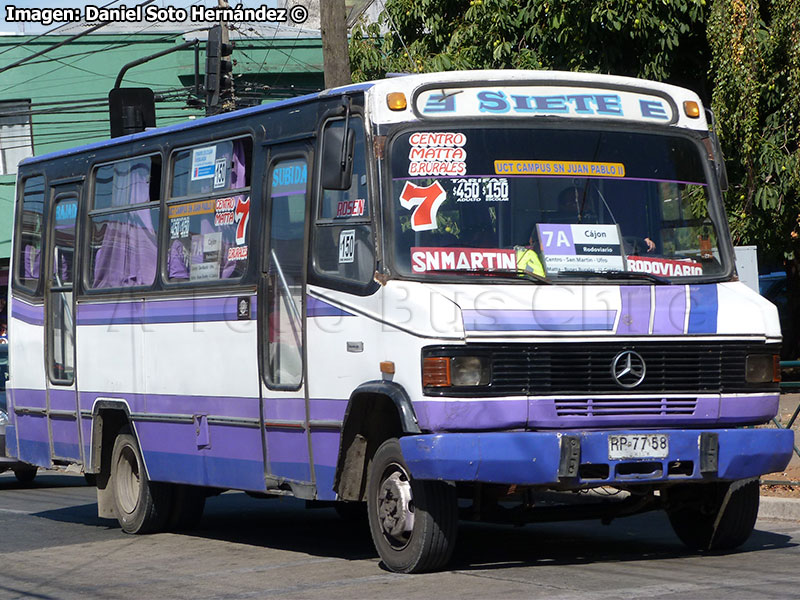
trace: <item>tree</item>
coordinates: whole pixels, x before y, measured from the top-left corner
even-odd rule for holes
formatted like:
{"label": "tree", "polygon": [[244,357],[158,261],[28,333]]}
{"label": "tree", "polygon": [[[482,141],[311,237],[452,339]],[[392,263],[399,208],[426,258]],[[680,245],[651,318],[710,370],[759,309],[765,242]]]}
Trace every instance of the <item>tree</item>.
{"label": "tree", "polygon": [[592,3],[581,0],[388,0],[378,23],[354,29],[350,48],[354,81],[382,78],[388,72],[428,72],[459,69],[497,68],[581,70],[635,76],[686,84],[704,93],[709,53],[704,30],[705,0],[662,0],[658,2],[622,0],[600,0]]}
{"label": "tree", "polygon": [[725,198],[734,244],[756,244],[759,248],[759,263],[776,264],[785,261],[788,278],[789,306],[792,311],[784,334],[785,356],[797,358],[800,317],[800,157],[800,4],[793,0],[714,0],[708,23],[708,36],[712,50],[713,100],[712,105],[717,117],[731,185]]}

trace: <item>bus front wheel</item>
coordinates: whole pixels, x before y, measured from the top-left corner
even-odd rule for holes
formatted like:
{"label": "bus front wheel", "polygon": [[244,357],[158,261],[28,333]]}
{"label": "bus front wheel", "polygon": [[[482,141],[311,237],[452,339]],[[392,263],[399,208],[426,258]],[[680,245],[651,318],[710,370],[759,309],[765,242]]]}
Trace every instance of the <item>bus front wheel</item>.
{"label": "bus front wheel", "polygon": [[112,452],[111,471],[111,481],[114,503],[114,511],[122,529],[127,533],[148,533],[163,530],[169,515],[170,502],[168,485],[153,483],[148,480],[141,453],[136,438],[124,429],[116,438]]}
{"label": "bus front wheel", "polygon": [[691,549],[700,551],[731,550],[743,544],[749,537],[754,529],[759,507],[759,482],[756,480],[744,482],[695,484],[686,484],[677,486],[670,491],[668,498],[671,505],[667,510],[671,525],[682,542]]}
{"label": "bus front wheel", "polygon": [[413,480],[403,457],[398,439],[389,439],[379,447],[371,463],[367,488],[368,519],[372,538],[378,552],[386,567],[394,572],[415,573],[436,570],[446,565],[452,555],[457,533],[457,499],[455,486],[439,481]]}

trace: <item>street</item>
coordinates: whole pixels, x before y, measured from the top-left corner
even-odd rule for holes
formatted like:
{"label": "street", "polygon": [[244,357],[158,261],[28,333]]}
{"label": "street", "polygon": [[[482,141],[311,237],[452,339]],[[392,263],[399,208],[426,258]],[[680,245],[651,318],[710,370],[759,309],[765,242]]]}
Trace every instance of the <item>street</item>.
{"label": "street", "polygon": [[796,567],[799,557],[800,523],[759,520],[756,532],[739,553],[701,557],[684,551],[661,512],[616,521],[607,527],[595,521],[528,525],[522,528],[488,525],[462,524],[456,556],[447,572],[423,575],[398,575],[382,570],[365,525],[355,527],[342,521],[332,509],[306,509],[303,503],[292,499],[255,499],[241,493],[228,493],[209,499],[202,524],[192,534],[124,535],[114,522],[97,519],[95,493],[80,476],[42,472],[29,488],[21,487],[10,473],[0,475],[0,598],[266,598],[270,597],[343,598],[573,598],[784,598],[797,596],[800,580]]}

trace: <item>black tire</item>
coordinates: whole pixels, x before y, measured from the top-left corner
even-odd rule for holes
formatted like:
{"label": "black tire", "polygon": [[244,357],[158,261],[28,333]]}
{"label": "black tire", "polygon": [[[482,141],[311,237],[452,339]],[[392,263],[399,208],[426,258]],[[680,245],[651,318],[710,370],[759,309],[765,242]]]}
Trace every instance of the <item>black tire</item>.
{"label": "black tire", "polygon": [[147,478],[145,467],[138,444],[134,436],[124,430],[116,438],[112,452],[110,481],[114,502],[114,512],[121,527],[126,533],[141,534],[162,531],[165,527],[169,515],[171,495],[169,485],[151,482]]}
{"label": "black tire", "polygon": [[175,484],[170,486],[172,487],[172,506],[170,512],[169,521],[167,527],[170,531],[186,531],[195,528],[201,520],[203,515],[206,498],[205,490],[195,486],[180,484]]}
{"label": "black tire", "polygon": [[[759,508],[759,481],[751,481],[743,484],[735,482],[731,483],[688,484],[674,488],[668,496],[669,503],[675,507],[668,510],[669,519],[676,534],[687,547],[699,551],[731,550],[743,544],[750,536],[754,528]],[[735,486],[729,497],[715,532],[714,525],[730,486]]]}
{"label": "black tire", "polygon": [[37,467],[33,467],[29,468],[25,467],[27,468],[15,469],[14,474],[16,478],[19,483],[27,484],[33,482],[37,474]]}
{"label": "black tire", "polygon": [[403,458],[398,439],[389,439],[379,447],[370,464],[367,488],[368,521],[373,542],[385,566],[391,571],[403,573],[416,573],[436,570],[446,566],[452,554],[457,536],[457,499],[455,487],[444,482],[411,479],[409,470]]}

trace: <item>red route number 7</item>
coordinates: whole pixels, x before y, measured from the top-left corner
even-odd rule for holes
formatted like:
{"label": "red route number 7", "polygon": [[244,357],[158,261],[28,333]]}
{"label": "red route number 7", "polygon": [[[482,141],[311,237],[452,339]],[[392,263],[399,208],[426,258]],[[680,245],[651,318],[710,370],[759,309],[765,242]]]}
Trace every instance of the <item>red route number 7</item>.
{"label": "red route number 7", "polygon": [[414,231],[434,230],[438,228],[436,217],[439,208],[446,198],[446,192],[438,181],[426,187],[421,187],[407,181],[400,195],[401,206],[409,210],[414,209],[411,218],[411,226]]}

